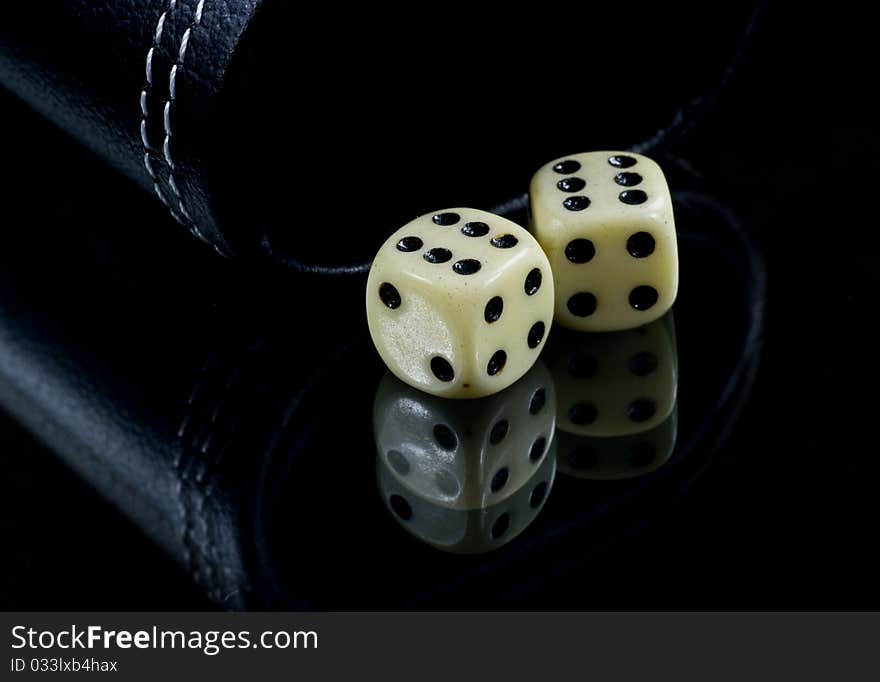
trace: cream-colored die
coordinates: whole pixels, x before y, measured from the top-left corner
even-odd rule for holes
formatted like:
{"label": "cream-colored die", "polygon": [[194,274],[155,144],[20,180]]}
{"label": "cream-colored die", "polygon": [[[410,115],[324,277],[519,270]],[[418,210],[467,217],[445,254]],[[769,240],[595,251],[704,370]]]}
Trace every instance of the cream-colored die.
{"label": "cream-colored die", "polygon": [[369,274],[366,297],[368,322],[372,339],[383,361],[399,379],[423,391],[447,398],[476,398],[496,393],[522,377],[536,361],[552,320],[554,300],[550,264],[536,241],[525,229],[506,219],[477,209],[455,208],[421,216],[394,233],[380,248]]}
{"label": "cream-colored die", "polygon": [[374,402],[373,429],[378,456],[403,486],[416,496],[431,500],[433,504],[459,509],[484,508],[500,502],[517,490],[530,478],[546,456],[554,435],[556,407],[553,382],[546,367],[539,361],[524,377],[503,392],[474,401],[452,401],[425,394],[401,382],[388,373],[379,384]]}
{"label": "cream-colored die", "polygon": [[664,174],[656,162],[644,156],[629,152],[604,151],[572,155],[548,163],[535,174],[530,185],[531,229],[548,256],[553,270],[556,292],[555,320],[561,325],[580,331],[609,331],[627,329],[653,321],[663,315],[675,301],[678,284],[678,256],[671,198]]}
{"label": "cream-colored die", "polygon": [[609,437],[640,433],[654,428],[666,419],[673,410],[677,398],[678,370],[674,325],[671,312],[659,320],[639,328],[611,333],[582,333],[560,330],[545,354],[557,391],[557,429],[585,436]]}

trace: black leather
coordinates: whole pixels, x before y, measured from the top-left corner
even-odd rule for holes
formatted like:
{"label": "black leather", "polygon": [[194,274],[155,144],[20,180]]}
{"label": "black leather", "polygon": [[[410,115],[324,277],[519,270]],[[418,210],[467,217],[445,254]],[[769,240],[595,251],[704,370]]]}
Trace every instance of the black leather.
{"label": "black leather", "polygon": [[[290,268],[324,272],[362,272],[378,239],[415,215],[448,205],[490,206],[525,188],[534,169],[553,156],[594,148],[625,147],[656,149],[696,121],[730,71],[753,23],[754,8],[679,4],[638,11],[591,3],[565,7],[531,5],[527,16],[514,15],[504,3],[447,3],[414,11],[403,7],[391,21],[374,7],[311,6],[307,13],[287,0],[51,0],[17,3],[5,9],[0,28],[0,82],[168,205],[170,214],[221,253],[265,254]],[[35,152],[51,158],[53,149]]]}
{"label": "black leather", "polygon": [[[354,332],[346,327],[363,305],[359,281],[337,279],[324,282],[317,297],[300,279],[278,278],[277,273],[234,267],[231,261],[215,258],[177,230],[145,236],[163,213],[132,186],[75,149],[55,131],[39,129],[57,151],[50,166],[29,152],[35,136],[8,145],[16,170],[9,187],[21,201],[10,204],[4,218],[5,241],[0,258],[0,403],[45,441],[60,457],[189,570],[212,598],[230,608],[246,604],[245,578],[252,569],[241,549],[252,546],[251,509],[261,497],[262,476],[278,435],[311,378],[321,374]],[[295,328],[281,346],[260,340],[293,314],[303,325],[301,335]],[[324,316],[324,296],[333,302],[339,317]]]}
{"label": "black leather", "polygon": [[[69,141],[52,129],[38,133],[57,152],[50,166],[29,152],[36,135],[9,142],[13,193],[24,200],[8,205],[0,264],[0,403],[190,572],[214,602],[226,608],[377,608],[498,603],[507,591],[524,589],[524,577],[546,574],[551,550],[558,562],[581,560],[590,543],[576,535],[565,547],[555,547],[566,534],[589,531],[596,517],[617,519],[594,538],[601,547],[678,496],[708,467],[748,391],[757,358],[763,288],[761,265],[728,209],[698,190],[672,159],[664,159],[675,193],[685,281],[677,311],[684,395],[693,398],[682,414],[678,459],[636,485],[584,492],[557,479],[547,511],[517,541],[492,554],[489,560],[456,562],[410,539],[387,515],[376,489],[370,415],[374,392],[384,370],[366,338],[361,278],[313,278],[216,258],[176,230],[147,234],[162,213],[135,189],[85,155],[71,152]],[[520,221],[525,204],[512,200],[507,206]],[[351,558],[357,558],[360,580],[351,580]],[[673,493],[662,497],[657,486],[672,486]],[[635,510],[633,501],[644,498],[645,509]]]}
{"label": "black leather", "polygon": [[0,62],[4,83],[162,200],[177,220],[218,250],[227,252],[228,246],[212,214],[204,184],[206,149],[223,141],[216,139],[210,120],[216,113],[217,97],[234,47],[255,11],[258,0],[165,0],[98,2],[75,0],[65,2],[21,3],[3,23],[3,47]]}

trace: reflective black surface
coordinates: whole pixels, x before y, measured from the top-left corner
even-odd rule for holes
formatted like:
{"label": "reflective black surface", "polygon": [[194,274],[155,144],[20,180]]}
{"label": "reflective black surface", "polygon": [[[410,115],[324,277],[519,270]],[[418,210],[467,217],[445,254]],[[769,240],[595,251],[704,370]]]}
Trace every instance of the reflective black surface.
{"label": "reflective black surface", "polygon": [[[716,457],[751,393],[760,355],[764,294],[763,264],[744,234],[712,200],[689,194],[680,196],[679,225],[683,268],[712,293],[716,312],[704,311],[699,291],[684,286],[674,313],[647,327],[617,334],[578,334],[555,328],[540,362],[525,378],[500,394],[476,401],[449,401],[424,395],[388,376],[367,345],[352,346],[349,361],[336,365],[312,398],[315,434],[290,458],[284,481],[275,480],[266,511],[265,564],[273,569],[267,583],[275,607],[298,595],[319,608],[437,607],[516,603],[547,590],[542,581],[562,569],[589,572],[594,555],[648,526],[687,495],[717,465]],[[591,400],[602,417],[581,428],[566,420],[570,405]],[[355,367],[360,371],[358,384],[345,386],[344,424],[337,420],[338,390]],[[570,370],[573,359],[592,355],[597,369],[588,376]],[[629,367],[631,359],[651,355],[658,366],[641,376]],[[546,436],[553,442],[537,462],[528,457],[535,439]],[[651,415],[631,414],[631,402],[651,404]],[[533,415],[530,407],[537,392],[544,397]],[[554,413],[557,429],[547,428]]]}
{"label": "reflective black surface", "polygon": [[[448,410],[389,381],[364,332],[363,282],[295,277],[268,267],[218,262],[114,174],[10,102],[19,135],[11,142],[5,241],[0,260],[2,394],[5,407],[50,445],[45,452],[15,426],[4,424],[3,525],[14,548],[3,565],[2,606],[10,608],[366,608],[787,608],[877,606],[877,592],[868,550],[877,518],[871,488],[877,469],[870,438],[854,435],[859,409],[845,422],[836,417],[841,404],[873,405],[857,398],[868,374],[840,370],[842,358],[859,353],[863,315],[878,280],[868,250],[839,258],[816,246],[819,175],[812,125],[796,117],[797,52],[778,54],[771,33],[692,137],[657,157],[670,177],[679,232],[682,280],[679,298],[660,335],[615,359],[606,337],[548,331],[537,384]],[[134,220],[155,223],[155,240],[132,242],[125,225]],[[399,427],[401,403],[429,415],[423,429]],[[378,428],[376,407],[406,437],[388,448]],[[842,135],[843,148],[877,150],[876,138],[866,133],[855,142]],[[555,407],[557,430],[526,429]],[[576,405],[590,418],[562,424]],[[523,204],[511,201],[511,218],[524,222]],[[644,388],[667,369],[662,391]],[[498,459],[467,455],[507,447]],[[620,424],[649,425],[644,431],[623,433]],[[623,420],[603,432],[609,411]],[[608,390],[628,385],[616,404]]]}
{"label": "reflective black surface", "polygon": [[[167,253],[169,267],[157,272],[149,245],[119,268],[70,235],[67,248],[38,265],[9,261],[5,281],[17,283],[38,275],[68,288],[7,290],[5,326],[22,337],[7,344],[3,360],[7,375],[21,373],[30,407],[9,400],[14,384],[5,385],[7,406],[33,427],[47,419],[69,435],[50,441],[75,469],[186,569],[211,601],[228,608],[409,608],[514,604],[541,594],[540,577],[587,569],[593,555],[653,521],[714,468],[716,456],[750,394],[760,352],[765,286],[763,261],[740,223],[719,200],[697,189],[675,190],[682,270],[687,273],[674,312],[646,327],[617,334],[579,334],[554,328],[537,367],[509,390],[480,401],[446,401],[425,396],[389,378],[368,341],[361,305],[363,281],[321,281],[321,296],[298,296],[315,282],[286,275],[222,272],[229,265],[209,260],[202,271]],[[196,287],[181,287],[192,277],[225,286],[217,303],[202,300]],[[98,242],[107,250],[123,246],[127,238],[97,225]],[[54,369],[29,347],[34,343],[66,358],[64,369]],[[40,397],[29,375],[48,372],[54,389]],[[106,402],[114,417],[91,414],[94,396]],[[404,426],[413,411],[429,415],[420,430]],[[670,179],[686,187],[692,181],[669,161]],[[90,257],[95,271],[74,275]],[[68,424],[69,401],[80,416]],[[577,418],[588,405],[591,419]],[[525,221],[520,209],[509,216]]]}

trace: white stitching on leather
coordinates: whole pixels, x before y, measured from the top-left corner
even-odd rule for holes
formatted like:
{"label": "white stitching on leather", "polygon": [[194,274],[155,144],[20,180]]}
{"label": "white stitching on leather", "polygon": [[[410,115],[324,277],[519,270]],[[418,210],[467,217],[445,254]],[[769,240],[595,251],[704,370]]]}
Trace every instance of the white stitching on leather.
{"label": "white stitching on leather", "polygon": [[171,101],[170,99],[165,102],[163,110],[163,125],[165,132],[165,136],[163,142],[163,155],[166,163],[169,167],[170,171],[174,171],[174,164],[170,154],[170,148],[171,128],[170,123]]}
{"label": "white stitching on leather", "polygon": [[176,95],[176,84],[177,68],[177,64],[173,65],[170,73],[169,82],[169,87],[170,99],[174,99]]}
{"label": "white stitching on leather", "polygon": [[205,0],[199,0],[196,8],[194,20],[187,28],[182,37],[177,59],[171,68],[169,75],[169,98],[165,104],[163,112],[163,124],[165,132],[165,137],[163,143],[163,152],[164,158],[169,168],[169,185],[177,201],[178,210],[190,223],[190,228],[193,233],[204,241],[208,241],[190,217],[185,205],[174,176],[175,168],[171,153],[172,128],[171,123],[172,105],[176,96],[176,79],[178,68],[183,66],[185,59],[191,35],[201,24]]}
{"label": "white stitching on leather", "polygon": [[147,130],[148,108],[147,102],[148,96],[148,90],[152,85],[152,64],[154,52],[158,47],[162,37],[166,16],[175,9],[176,0],[169,0],[165,9],[159,17],[151,46],[148,51],[145,63],[145,74],[146,82],[140,93],[140,106],[141,112],[140,131],[141,139],[144,150],[144,165],[153,183],[154,191],[162,203],[169,208],[173,217],[181,223],[180,217],[172,207],[164,194],[152,164],[150,156],[152,150],[148,139]]}
{"label": "white stitching on leather", "polygon": [[[163,109],[163,126],[165,133],[161,150],[161,158],[167,164],[169,171],[168,186],[176,199],[177,207],[173,205],[163,190],[153,165],[152,154],[159,152],[150,145],[147,132],[148,108],[148,90],[153,84],[152,62],[155,51],[159,47],[167,17],[175,11],[178,0],[168,0],[168,4],[158,19],[152,44],[147,54],[145,66],[146,83],[141,91],[140,98],[141,119],[140,126],[141,139],[144,149],[144,165],[153,183],[154,191],[162,203],[168,208],[175,220],[185,226],[197,237],[207,243],[211,243],[203,234],[184,205],[184,201],[175,178],[175,166],[171,153],[171,106],[176,96],[176,79],[179,67],[183,66],[192,32],[201,25],[205,0],[199,0],[192,23],[186,29],[182,37],[177,59],[171,68],[169,75],[169,98],[165,103]],[[214,250],[223,255],[223,251],[216,245],[212,244]]]}

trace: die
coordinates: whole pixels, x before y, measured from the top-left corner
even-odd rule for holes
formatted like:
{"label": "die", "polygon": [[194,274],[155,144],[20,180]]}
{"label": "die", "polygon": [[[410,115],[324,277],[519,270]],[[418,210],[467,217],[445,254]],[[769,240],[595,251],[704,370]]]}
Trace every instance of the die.
{"label": "die", "polygon": [[678,289],[678,255],[671,197],[663,172],[653,160],[635,153],[610,151],[576,154],[548,163],[535,174],[530,184],[530,216],[531,230],[549,258],[553,270],[556,293],[555,318],[560,325],[580,331],[612,331],[630,328],[650,322],[662,316],[673,305]]}
{"label": "die", "polygon": [[512,386],[497,394],[472,401],[452,401],[425,394],[401,382],[389,373],[381,380],[374,399],[373,429],[377,455],[409,491],[438,505],[459,509],[485,508],[504,500],[528,480],[545,457],[553,438],[555,429],[555,391],[548,370],[539,360],[528,373]]}
{"label": "die", "polygon": [[677,436],[677,409],[674,408],[667,418],[652,429],[641,433],[615,437],[600,437],[582,436],[559,430],[555,441],[558,471],[567,475],[588,480],[618,480],[643,476],[659,469],[667,463],[673,455]]}
{"label": "die", "polygon": [[557,429],[584,436],[612,437],[638,433],[652,429],[665,420],[672,411],[677,399],[678,363],[673,315],[669,313],[659,320],[635,329],[609,333],[583,333],[560,330],[544,353],[557,390]]}
{"label": "die", "polygon": [[377,483],[380,494],[389,513],[406,531],[421,541],[437,549],[454,554],[479,554],[497,549],[511,541],[524,531],[537,517],[547,500],[554,482],[557,459],[552,444],[546,455],[525,481],[504,500],[486,507],[471,509],[452,508],[433,499],[420,496],[404,485],[384,458],[377,458]]}
{"label": "die", "polygon": [[549,262],[536,241],[525,229],[504,218],[477,209],[455,208],[420,216],[393,234],[380,249],[368,275],[366,305],[370,334],[383,361],[399,379],[423,391],[448,398],[476,398],[496,393],[522,377],[537,359],[553,318],[553,282]]}

